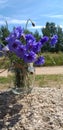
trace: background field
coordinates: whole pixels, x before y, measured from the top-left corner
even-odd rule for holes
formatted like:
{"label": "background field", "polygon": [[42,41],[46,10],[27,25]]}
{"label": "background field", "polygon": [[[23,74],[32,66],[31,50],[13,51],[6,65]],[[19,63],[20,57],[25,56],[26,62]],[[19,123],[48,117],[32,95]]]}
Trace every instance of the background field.
{"label": "background field", "polygon": [[[35,77],[34,86],[37,87],[55,87],[59,88],[63,87],[63,75],[59,74],[60,75],[54,75],[50,74],[52,75],[36,75]],[[12,88],[12,77],[0,77],[0,91],[7,90],[8,88]]]}
{"label": "background field", "polygon": [[[56,53],[51,53],[47,52],[45,53],[41,53],[41,56],[42,54],[45,58],[45,64],[40,67],[45,66],[58,66],[63,65],[63,53],[62,52]],[[9,62],[10,62],[8,58],[4,59],[4,57],[1,57],[0,60],[0,68],[5,68],[9,67]]]}
{"label": "background field", "polygon": [[[63,85],[63,75],[62,74],[58,74],[52,75],[53,74],[49,75],[36,75],[35,77],[35,81],[34,86],[45,87],[62,87]],[[63,53],[61,52],[57,53],[42,53],[43,56],[44,54],[45,60],[45,64],[42,66],[40,67],[47,66],[62,66],[63,64]],[[12,75],[11,77],[7,76],[9,77],[0,77],[0,90],[6,89],[10,87],[11,85],[10,84],[12,80]],[[9,66],[9,61],[7,58],[4,62],[4,57],[0,58],[0,69],[5,68],[7,69]]]}

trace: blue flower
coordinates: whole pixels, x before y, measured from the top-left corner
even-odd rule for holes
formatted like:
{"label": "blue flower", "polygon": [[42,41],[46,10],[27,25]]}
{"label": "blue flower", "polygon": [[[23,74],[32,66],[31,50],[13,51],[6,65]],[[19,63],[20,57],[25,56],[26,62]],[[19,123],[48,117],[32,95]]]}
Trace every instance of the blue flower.
{"label": "blue flower", "polygon": [[43,47],[44,43],[48,42],[49,39],[48,36],[43,36],[45,37],[42,37],[40,41],[42,44]]}
{"label": "blue flower", "polygon": [[11,44],[15,39],[20,39],[23,34],[23,31],[21,27],[18,27],[14,29],[7,38],[4,39]]}
{"label": "blue flower", "polygon": [[26,42],[32,41],[31,42],[35,41],[35,37],[31,34],[26,34],[25,36]]}
{"label": "blue flower", "polygon": [[[17,39],[11,42],[10,40],[9,42],[8,45],[10,51],[12,52],[16,52],[16,48],[17,49],[20,44],[21,46],[21,44],[20,40],[17,40]],[[10,45],[10,42],[12,43]]]}
{"label": "blue flower", "polygon": [[29,40],[26,45],[27,52],[28,51],[33,50],[34,42],[33,40],[33,42],[30,40]]}
{"label": "blue flower", "polygon": [[3,46],[4,45],[0,44],[0,51],[2,51]]}
{"label": "blue flower", "polygon": [[35,42],[33,46],[33,51],[36,53],[40,52],[41,48],[41,42]]}
{"label": "blue flower", "polygon": [[53,47],[55,47],[55,43],[56,44],[58,40],[58,36],[57,35],[53,35],[55,36],[51,37],[50,45]]}
{"label": "blue flower", "polygon": [[42,56],[40,56],[40,58],[39,56],[35,62],[36,65],[43,65],[45,62],[45,58]]}
{"label": "blue flower", "polygon": [[41,42],[39,42],[33,41],[33,42],[29,40],[27,44],[26,45],[27,51],[32,51],[36,53],[38,53],[41,49]]}
{"label": "blue flower", "polygon": [[23,29],[19,26],[20,27],[15,28],[13,31],[14,36],[19,39],[19,37],[20,39],[23,33]]}
{"label": "blue flower", "polygon": [[23,59],[25,52],[26,54],[26,49],[25,45],[19,45],[17,49],[16,50],[16,55],[21,58]]}
{"label": "blue flower", "polygon": [[2,48],[2,51],[7,52],[9,51],[9,47],[8,44]]}
{"label": "blue flower", "polygon": [[[42,56],[41,56],[37,58],[38,54],[41,50],[41,49],[46,42],[48,42],[49,39],[48,36],[45,36],[43,37],[37,42],[35,38],[32,34],[24,34],[23,29],[20,27],[16,27],[18,28],[14,28],[14,29],[6,39],[4,39],[8,42],[7,46],[8,45],[5,49],[5,50],[8,49],[11,53],[14,52],[17,56],[18,57],[23,60],[24,63],[30,63],[35,62],[35,64],[39,65],[43,65],[45,62],[45,58]],[[59,36],[55,35],[54,36],[50,38],[50,42],[49,42],[51,46],[53,46],[57,43],[58,39],[58,37]],[[21,38],[21,36],[23,36],[25,43],[25,44],[20,41],[22,40],[23,41]]]}
{"label": "blue flower", "polygon": [[36,54],[32,51],[28,53],[25,53],[24,57],[24,61],[27,63],[31,63],[35,61],[36,59]]}
{"label": "blue flower", "polygon": [[12,43],[14,42],[16,38],[14,34],[12,33],[11,32],[9,36],[5,38],[5,41],[11,44]]}

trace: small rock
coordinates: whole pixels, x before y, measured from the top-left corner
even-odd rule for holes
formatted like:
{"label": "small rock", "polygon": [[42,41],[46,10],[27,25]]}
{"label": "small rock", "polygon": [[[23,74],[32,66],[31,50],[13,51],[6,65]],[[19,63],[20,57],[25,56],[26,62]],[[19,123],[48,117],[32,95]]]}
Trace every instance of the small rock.
{"label": "small rock", "polygon": [[42,118],[44,122],[46,122],[50,121],[50,117],[43,116],[45,117]]}

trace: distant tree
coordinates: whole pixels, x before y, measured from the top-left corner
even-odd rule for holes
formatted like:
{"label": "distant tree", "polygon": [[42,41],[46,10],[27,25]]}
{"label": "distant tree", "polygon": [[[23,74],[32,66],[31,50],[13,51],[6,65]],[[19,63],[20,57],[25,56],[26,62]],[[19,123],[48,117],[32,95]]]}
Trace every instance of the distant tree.
{"label": "distant tree", "polygon": [[[50,37],[54,35],[55,34],[57,34],[57,29],[55,23],[51,22],[52,23],[46,22],[46,26],[42,28],[42,31],[41,29],[43,36],[47,36]],[[48,42],[47,41],[47,45],[46,43],[45,45],[42,49],[42,51],[55,51],[55,48],[52,48],[51,50],[51,48]]]}
{"label": "distant tree", "polygon": [[41,37],[37,29],[34,33],[35,34],[33,34],[37,41],[39,41],[39,40]]}
{"label": "distant tree", "polygon": [[48,51],[54,52],[57,51],[55,52],[62,51],[63,51],[63,32],[61,27],[60,26],[56,26],[55,23],[51,22],[52,23],[47,22],[45,28],[42,28],[42,31],[41,29],[43,36],[49,36],[50,37],[54,35],[55,34],[59,35],[58,36],[58,41],[55,47],[53,48],[52,49],[49,45],[49,43],[47,43],[44,47],[44,52],[45,50]]}
{"label": "distant tree", "polygon": [[52,36],[57,33],[57,28],[55,24],[56,23],[50,22],[52,23],[47,22],[45,28],[43,26],[42,31],[43,36],[46,36],[44,35],[48,36]]}
{"label": "distant tree", "polygon": [[7,22],[5,26],[1,26],[0,29],[0,42],[6,45],[6,43],[5,38],[9,35],[10,31],[9,32]]}
{"label": "distant tree", "polygon": [[56,52],[61,51],[63,51],[63,32],[61,27],[59,26],[57,26],[57,31],[58,39],[58,43],[56,45],[55,50]]}
{"label": "distant tree", "polygon": [[24,29],[24,33],[27,34],[31,33],[32,35],[33,33],[27,29]]}

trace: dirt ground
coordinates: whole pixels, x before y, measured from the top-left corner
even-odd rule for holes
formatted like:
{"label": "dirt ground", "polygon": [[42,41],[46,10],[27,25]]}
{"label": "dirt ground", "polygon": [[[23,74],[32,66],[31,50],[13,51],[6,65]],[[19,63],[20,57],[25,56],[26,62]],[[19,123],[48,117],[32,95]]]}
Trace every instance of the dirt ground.
{"label": "dirt ground", "polygon": [[[43,75],[54,74],[63,74],[63,66],[56,66],[52,67],[35,67],[35,74],[38,75],[42,75],[45,74]],[[5,70],[0,70],[0,76],[4,76],[7,77],[8,75],[8,70],[3,71]]]}
{"label": "dirt ground", "polygon": [[18,95],[14,94],[10,91],[5,92],[0,94],[0,130],[63,130],[63,89],[53,88],[39,88],[35,87],[30,94],[26,95]]}
{"label": "dirt ground", "polygon": [[37,71],[35,71],[37,75],[42,74],[42,75],[45,74],[45,75],[52,74],[63,74],[63,66],[55,66],[53,67],[36,67],[35,70]]}

